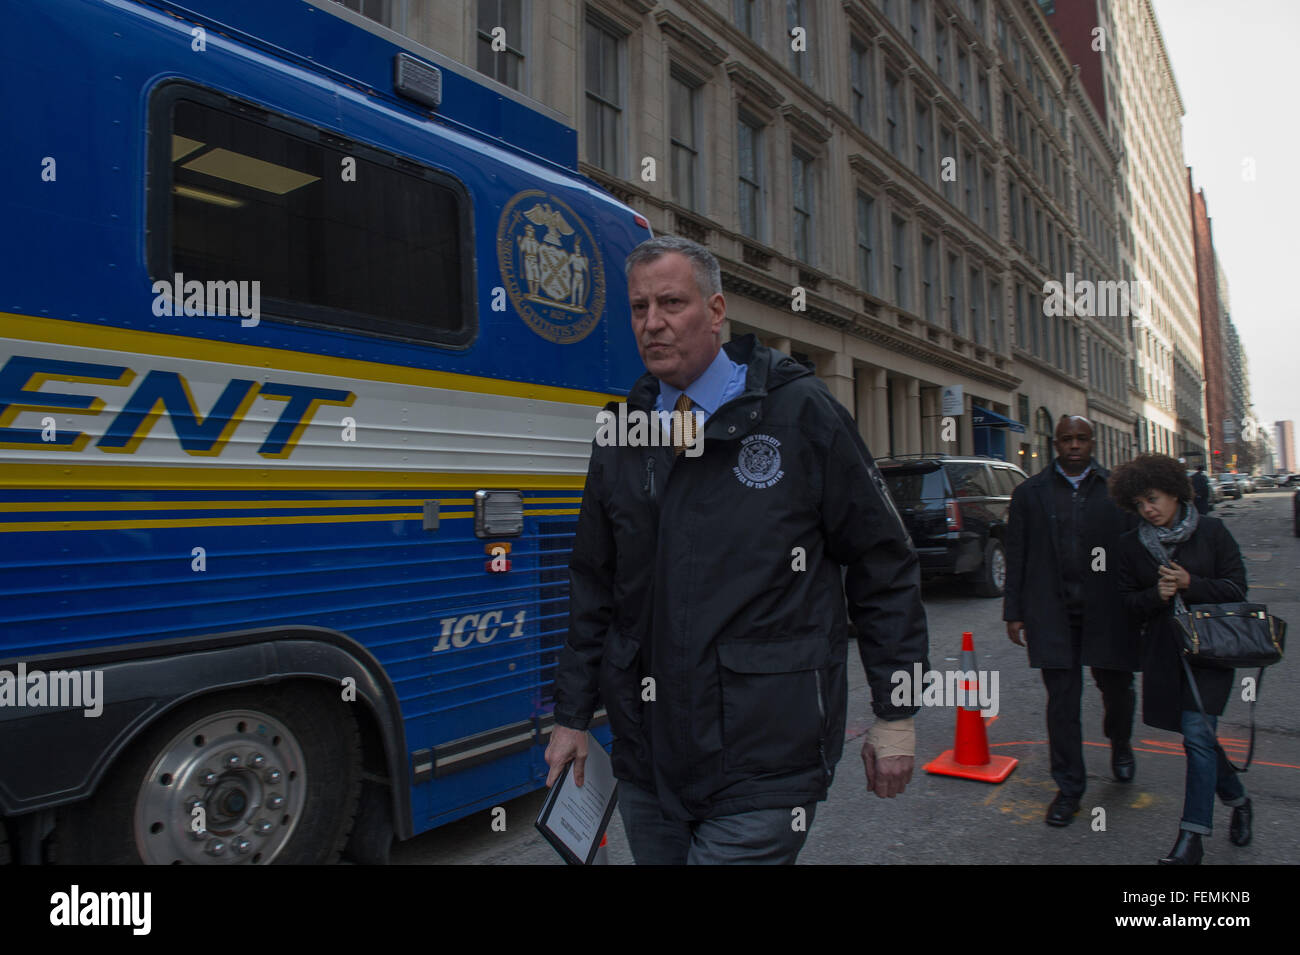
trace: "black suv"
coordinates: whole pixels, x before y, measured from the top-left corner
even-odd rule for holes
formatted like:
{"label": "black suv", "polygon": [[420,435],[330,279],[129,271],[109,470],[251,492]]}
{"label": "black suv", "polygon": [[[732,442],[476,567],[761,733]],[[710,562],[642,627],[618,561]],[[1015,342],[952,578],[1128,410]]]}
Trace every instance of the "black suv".
{"label": "black suv", "polygon": [[1020,468],[999,459],[929,454],[883,458],[877,463],[919,555],[923,580],[942,575],[961,575],[974,584],[978,595],[994,597],[1003,595],[1007,563],[1003,544],[1012,492],[1027,476]]}

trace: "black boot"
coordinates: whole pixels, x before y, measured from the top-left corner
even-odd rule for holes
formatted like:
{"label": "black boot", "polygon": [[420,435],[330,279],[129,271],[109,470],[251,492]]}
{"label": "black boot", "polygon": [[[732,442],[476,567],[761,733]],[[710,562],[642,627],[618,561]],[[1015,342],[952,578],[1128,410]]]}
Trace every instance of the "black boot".
{"label": "black boot", "polygon": [[1127,783],[1133,781],[1135,774],[1135,757],[1129,740],[1112,742],[1112,768],[1114,777],[1118,782]]}
{"label": "black boot", "polygon": [[1167,865],[1200,865],[1203,855],[1203,849],[1200,834],[1180,829],[1178,838],[1174,846],[1166,857],[1158,860],[1158,864]]}
{"label": "black boot", "polygon": [[1231,843],[1237,846],[1245,846],[1250,843],[1252,836],[1253,809],[1251,801],[1248,797],[1243,805],[1234,807],[1230,823],[1229,838]]}

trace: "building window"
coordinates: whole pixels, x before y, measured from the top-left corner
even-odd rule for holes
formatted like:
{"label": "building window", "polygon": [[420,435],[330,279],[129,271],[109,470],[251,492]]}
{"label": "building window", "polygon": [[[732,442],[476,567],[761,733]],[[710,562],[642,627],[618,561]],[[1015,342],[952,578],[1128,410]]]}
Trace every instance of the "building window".
{"label": "building window", "polygon": [[1003,322],[1003,307],[1000,283],[990,280],[988,298],[990,346],[994,352],[1002,352],[1004,348],[1001,326]]}
{"label": "building window", "polygon": [[946,25],[940,20],[936,20],[934,24],[934,60],[936,72],[943,83],[948,84],[947,65],[948,36]]}
{"label": "building window", "polygon": [[592,164],[614,175],[619,175],[622,169],[623,109],[622,38],[590,15],[586,22],[585,56],[586,96],[586,131],[588,158]]}
{"label": "building window", "polygon": [[752,239],[761,239],[762,219],[761,213],[762,175],[761,147],[762,141],[761,126],[742,115],[738,123],[738,177],[740,230]]}
{"label": "building window", "polygon": [[1012,99],[1010,93],[1003,92],[1003,127],[1004,139],[1009,149],[1014,146],[1014,113]]}
{"label": "building window", "polygon": [[957,52],[957,76],[959,97],[963,104],[970,105],[968,97],[970,84],[969,65],[969,58],[965,49],[959,44]]}
{"label": "building window", "polygon": [[954,254],[948,254],[948,300],[950,328],[953,334],[963,335],[963,282],[964,276],[960,258]]}
{"label": "building window", "polygon": [[857,233],[858,277],[859,283],[863,290],[872,294],[880,294],[875,251],[879,247],[875,199],[863,193],[857,193]]}
{"label": "building window", "polygon": [[991,112],[990,89],[987,76],[981,70],[978,80],[978,96],[979,122],[987,129],[992,130]]}
{"label": "building window", "polygon": [[909,290],[910,279],[909,260],[907,244],[907,222],[897,216],[892,216],[892,254],[895,302],[900,309],[909,310],[911,306]]}
{"label": "building window", "polygon": [[760,15],[763,4],[758,0],[734,0],[734,16],[737,25],[742,32],[751,39],[757,42],[761,42],[761,30]]}
{"label": "building window", "polygon": [[937,317],[936,312],[938,288],[937,263],[937,247],[935,239],[931,236],[922,234],[922,285],[923,297],[922,302],[923,316],[928,322],[937,324]]}
{"label": "building window", "polygon": [[978,221],[977,212],[977,192],[978,188],[977,171],[973,152],[965,151],[963,158],[963,165],[962,174],[965,199],[965,210],[968,217],[974,221]]}
{"label": "building window", "polygon": [[792,187],[793,195],[792,212],[793,241],[795,258],[802,262],[811,263],[813,255],[813,227],[814,189],[813,160],[796,149],[792,154]]}
{"label": "building window", "polygon": [[1014,179],[1009,182],[1009,205],[1011,238],[1015,241],[1020,241],[1019,226],[1019,211],[1018,188]]}
{"label": "building window", "polygon": [[[942,171],[942,164],[947,163],[951,165],[955,174],[956,162],[954,133],[946,127],[940,127],[940,162]],[[954,177],[950,175],[944,176],[941,172],[943,196],[951,203],[955,205],[955,194]]]}
{"label": "building window", "polygon": [[[517,90],[522,89],[523,69],[525,58],[522,49],[524,35],[522,21],[521,0],[478,0],[477,37],[477,68],[479,72],[489,76]],[[504,28],[505,49],[499,52],[492,49],[492,30],[498,27]]]}
{"label": "building window", "polygon": [[886,71],[886,145],[891,155],[901,159],[902,130],[901,125],[900,79],[890,71]]}
{"label": "building window", "polygon": [[1028,332],[1026,321],[1026,305],[1025,286],[1018,282],[1015,287],[1015,316],[1017,345],[1021,348],[1027,350],[1029,345]]}
{"label": "building window", "polygon": [[982,272],[977,268],[971,268],[969,272],[970,282],[969,286],[971,326],[972,336],[976,344],[984,344],[985,337],[983,323],[984,319],[983,310],[984,305],[983,300],[984,292]]}
{"label": "building window", "polygon": [[851,92],[853,117],[857,126],[867,132],[872,132],[874,115],[871,90],[871,65],[869,49],[854,37],[851,41]]}
{"label": "building window", "polygon": [[1041,327],[1043,318],[1039,303],[1038,296],[1031,291],[1028,296],[1029,308],[1029,318],[1031,338],[1029,351],[1036,356],[1041,356],[1042,352],[1041,345]]}
{"label": "building window", "polygon": [[803,51],[792,49],[791,42],[795,28],[802,28],[805,34],[805,46],[812,31],[806,15],[805,3],[801,0],[786,0],[787,20],[787,28],[785,42],[790,49],[790,68],[801,80],[808,81],[811,75],[809,54],[806,47]]}
{"label": "building window", "polygon": [[672,189],[674,202],[691,209],[698,209],[698,195],[697,102],[699,94],[696,86],[674,71],[670,77],[670,104],[669,119],[672,156]]}
{"label": "building window", "polygon": [[918,53],[923,53],[923,31],[922,27],[924,12],[922,0],[910,0],[910,11],[909,36],[911,44]]}
{"label": "building window", "polygon": [[915,102],[915,136],[916,160],[915,171],[920,178],[928,183],[933,183],[933,167],[931,153],[931,126],[928,108],[919,97]]}
{"label": "building window", "polygon": [[990,235],[996,236],[995,212],[996,198],[996,190],[992,171],[985,166],[982,176],[982,186],[985,229]]}

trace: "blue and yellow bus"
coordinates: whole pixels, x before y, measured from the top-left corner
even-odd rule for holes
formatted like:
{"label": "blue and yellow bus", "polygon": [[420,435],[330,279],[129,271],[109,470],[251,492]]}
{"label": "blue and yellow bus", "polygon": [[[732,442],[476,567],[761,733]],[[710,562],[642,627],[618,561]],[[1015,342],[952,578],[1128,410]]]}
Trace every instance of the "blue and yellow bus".
{"label": "blue and yellow bus", "polygon": [[553,668],[567,629],[567,563],[598,409],[642,372],[625,310],[624,256],[651,232],[645,220],[577,172],[576,133],[553,112],[327,0],[48,0],[4,5],[0,308],[0,853],[22,861],[188,863],[383,861],[392,843],[539,788],[544,780]]}

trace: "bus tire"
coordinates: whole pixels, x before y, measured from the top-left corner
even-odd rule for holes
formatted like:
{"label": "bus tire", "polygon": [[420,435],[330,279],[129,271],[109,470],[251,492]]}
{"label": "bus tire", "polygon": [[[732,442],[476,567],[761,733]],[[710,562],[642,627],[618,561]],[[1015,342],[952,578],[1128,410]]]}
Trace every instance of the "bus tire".
{"label": "bus tire", "polygon": [[360,735],[349,706],[324,688],[303,683],[222,692],[187,703],[146,731],[108,775],[90,800],[67,809],[56,830],[55,860],[61,864],[329,864],[337,862],[351,830],[361,789]]}
{"label": "bus tire", "polygon": [[353,829],[343,856],[344,860],[361,865],[388,865],[395,835],[393,821],[391,789],[386,785],[367,779],[363,784],[362,794]]}

